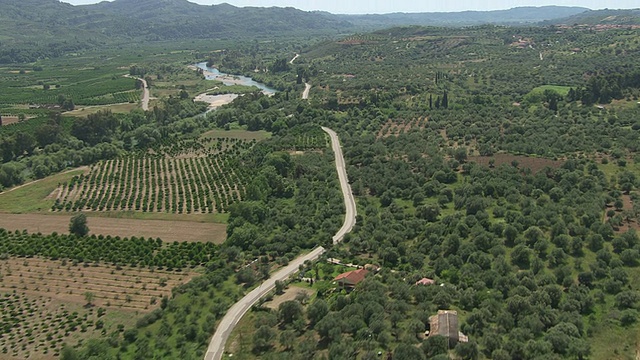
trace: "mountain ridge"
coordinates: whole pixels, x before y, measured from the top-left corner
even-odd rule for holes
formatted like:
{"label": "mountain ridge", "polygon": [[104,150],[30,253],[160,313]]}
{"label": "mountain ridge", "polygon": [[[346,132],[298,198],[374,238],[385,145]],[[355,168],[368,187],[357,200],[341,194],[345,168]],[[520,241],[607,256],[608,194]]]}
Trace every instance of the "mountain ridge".
{"label": "mountain ridge", "polygon": [[571,25],[575,24],[588,25],[640,25],[640,8],[636,9],[613,9],[589,10],[582,13],[576,14],[568,17],[544,21],[542,25]]}
{"label": "mountain ridge", "polygon": [[262,39],[286,36],[336,36],[340,34],[373,31],[391,27],[412,25],[427,26],[470,26],[487,24],[506,25],[538,25],[545,21],[549,24],[562,18],[570,18],[589,12],[587,8],[554,6],[536,7],[519,7],[507,10],[485,11],[471,11],[448,13],[401,13],[362,15],[337,15],[321,11],[304,11],[289,7],[237,7],[226,3],[215,5],[201,5],[185,0],[116,0],[87,5],[73,5],[56,0],[0,0],[0,63],[28,62],[45,57],[59,56],[65,52],[91,48],[108,44],[142,41],[169,41],[195,39]]}

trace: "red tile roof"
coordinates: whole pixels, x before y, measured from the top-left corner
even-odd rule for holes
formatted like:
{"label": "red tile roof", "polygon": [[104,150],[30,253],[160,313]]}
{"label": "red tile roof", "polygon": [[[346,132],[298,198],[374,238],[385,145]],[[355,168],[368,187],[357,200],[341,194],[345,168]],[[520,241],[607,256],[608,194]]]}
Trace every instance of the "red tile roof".
{"label": "red tile roof", "polygon": [[360,269],[348,272],[339,275],[333,280],[349,285],[355,285],[364,280],[366,275],[369,271],[365,269]]}

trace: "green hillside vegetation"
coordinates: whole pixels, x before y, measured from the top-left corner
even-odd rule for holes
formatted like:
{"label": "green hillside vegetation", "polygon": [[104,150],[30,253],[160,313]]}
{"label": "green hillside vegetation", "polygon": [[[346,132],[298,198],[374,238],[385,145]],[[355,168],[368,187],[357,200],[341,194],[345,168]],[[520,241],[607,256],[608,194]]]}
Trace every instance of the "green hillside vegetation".
{"label": "green hillside vegetation", "polygon": [[133,41],[153,41],[205,39],[258,39],[268,40],[272,37],[293,37],[309,35],[334,36],[341,33],[377,29],[402,25],[459,26],[487,24],[533,24],[541,21],[562,18],[584,12],[586,8],[572,7],[550,7],[530,8],[524,7],[498,11],[479,12],[364,15],[335,15],[323,12],[305,12],[292,8],[263,8],[251,7],[239,8],[226,4],[206,6],[193,3],[186,0],[137,1],[127,0],[105,1],[97,4],[76,6],[54,0],[26,0],[19,3],[6,0],[0,3],[0,40],[4,46],[0,52],[0,64],[30,62],[40,59],[61,56],[65,54],[129,43]]}
{"label": "green hillside vegetation", "polygon": [[[301,15],[293,9],[239,9],[224,5],[202,7],[183,1],[162,0],[151,10],[147,1],[119,0],[86,7],[63,7],[78,20],[75,26],[90,32],[107,29],[108,18],[127,9],[134,9],[111,34],[114,38],[133,37],[134,20],[139,20],[143,39],[188,38],[224,22],[211,22],[203,29],[198,12],[234,19],[229,34],[244,26],[237,19],[248,13],[275,24],[264,32],[278,37],[242,37],[221,41],[163,41],[68,52],[63,57],[4,67],[0,84],[9,91],[0,95],[1,110],[12,114],[38,110],[40,117],[0,127],[0,183],[5,190],[38,178],[31,194],[20,189],[0,195],[0,211],[78,213],[107,211],[135,219],[157,211],[164,215],[215,214],[227,223],[227,239],[222,245],[174,243],[151,239],[0,232],[0,260],[28,256],[92,263],[99,261],[145,268],[193,269],[201,275],[176,288],[151,311],[139,314],[134,327],[111,327],[100,336],[78,344],[67,338],[60,359],[202,359],[215,328],[231,305],[297,256],[320,245],[329,250],[318,262],[303,264],[289,283],[279,283],[269,298],[283,303],[271,309],[263,302],[254,307],[227,345],[225,358],[260,359],[626,359],[635,357],[640,320],[640,152],[640,85],[637,68],[640,29],[608,27],[597,30],[581,26],[515,27],[485,25],[462,28],[403,26],[336,37],[283,37],[281,19]],[[74,102],[115,101],[116,94],[140,92],[127,73],[148,79],[155,99],[150,109],[117,114],[107,110],[70,118],[56,109],[27,109],[48,91],[68,94]],[[193,98],[217,86],[189,66],[206,60],[225,73],[247,75],[279,91],[272,96],[236,86],[247,93],[213,112]],[[339,133],[350,185],[358,206],[357,224],[340,245],[331,243],[344,218],[344,207],[332,152],[323,125]],[[427,337],[431,317],[441,310],[454,310],[468,342],[452,343],[438,336]],[[353,289],[335,283],[335,276],[352,269],[344,263],[371,269]],[[318,15],[304,34],[346,21],[327,14],[303,14],[300,19]],[[288,286],[309,289],[310,293],[285,300],[279,296]],[[41,199],[54,185],[67,192],[63,200]],[[58,173],[83,165],[89,166],[88,175]],[[5,353],[17,353],[22,348],[17,339]],[[306,83],[311,85],[309,100],[300,99]],[[415,285],[422,278],[434,279],[434,286]],[[83,23],[79,11],[97,18]],[[45,91],[38,82],[54,85]],[[244,27],[252,31],[259,21]]]}
{"label": "green hillside vegetation", "polygon": [[605,9],[601,10],[592,10],[570,16],[563,18],[542,22],[545,24],[567,24],[571,25],[575,24],[594,25],[602,24],[605,25],[640,25],[640,9],[619,10],[613,9]]}
{"label": "green hillside vegetation", "polygon": [[486,11],[438,12],[428,13],[398,13],[378,15],[339,15],[338,17],[357,25],[376,27],[386,27],[408,25],[435,26],[467,26],[487,24],[508,24],[512,25],[525,24],[532,24],[551,19],[563,18],[583,13],[590,9],[579,7],[547,6],[540,7],[518,7],[506,10]]}

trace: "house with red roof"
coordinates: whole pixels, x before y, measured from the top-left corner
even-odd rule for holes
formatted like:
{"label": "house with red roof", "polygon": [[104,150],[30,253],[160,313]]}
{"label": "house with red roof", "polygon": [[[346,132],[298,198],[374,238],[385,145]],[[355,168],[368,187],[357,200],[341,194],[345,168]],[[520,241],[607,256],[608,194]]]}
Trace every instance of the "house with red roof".
{"label": "house with red roof", "polygon": [[358,269],[341,274],[337,276],[334,280],[340,285],[345,288],[352,289],[359,283],[364,280],[369,271],[365,269]]}

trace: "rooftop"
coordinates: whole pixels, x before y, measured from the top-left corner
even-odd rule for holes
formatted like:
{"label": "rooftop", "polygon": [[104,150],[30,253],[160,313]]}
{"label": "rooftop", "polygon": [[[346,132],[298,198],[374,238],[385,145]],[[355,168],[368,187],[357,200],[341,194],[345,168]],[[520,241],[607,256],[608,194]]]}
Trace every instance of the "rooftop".
{"label": "rooftop", "polygon": [[355,285],[362,281],[368,273],[369,271],[365,269],[358,269],[341,274],[337,276],[334,280],[348,285]]}

